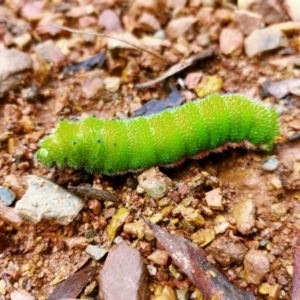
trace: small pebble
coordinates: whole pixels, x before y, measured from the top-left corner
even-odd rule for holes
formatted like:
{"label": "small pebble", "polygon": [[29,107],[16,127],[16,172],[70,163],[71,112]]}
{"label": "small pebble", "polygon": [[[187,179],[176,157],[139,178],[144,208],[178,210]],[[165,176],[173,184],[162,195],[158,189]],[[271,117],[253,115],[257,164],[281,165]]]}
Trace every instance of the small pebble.
{"label": "small pebble", "polygon": [[270,182],[274,188],[278,189],[278,190],[282,188],[282,183],[279,177],[277,175],[273,177],[270,179]]}
{"label": "small pebble", "polygon": [[205,220],[202,216],[199,211],[191,207],[185,207],[181,206],[180,209],[180,211],[185,220],[189,223],[196,226],[201,226],[205,224]]}
{"label": "small pebble", "polygon": [[203,247],[207,245],[214,240],[216,235],[214,229],[209,229],[209,228],[207,229],[199,230],[191,235],[191,238],[193,242],[200,245],[200,247]]}
{"label": "small pebble", "polygon": [[114,240],[117,234],[118,229],[123,225],[127,217],[129,216],[130,212],[125,207],[122,207],[113,215],[112,219],[107,228],[108,237],[111,243]]}
{"label": "small pebble", "polygon": [[244,260],[244,265],[246,276],[247,283],[260,284],[264,278],[268,273],[270,268],[270,264],[267,255],[262,251],[255,250],[251,249],[247,253]]}
{"label": "small pebble", "polygon": [[88,245],[86,249],[85,248],[85,252],[89,255],[95,260],[97,261],[101,259],[108,251],[104,249],[94,245]]}
{"label": "small pebble", "polygon": [[160,29],[160,27],[161,27],[159,22],[155,16],[149,13],[145,12],[141,14],[141,15],[137,22],[139,22],[138,23],[142,29],[150,32],[154,32]]}
{"label": "small pebble", "polygon": [[246,10],[240,9],[242,10],[237,10],[235,14],[235,19],[237,22],[239,26],[239,28],[243,34],[248,35],[253,31],[259,29],[263,22],[261,15]]}
{"label": "small pebble", "polygon": [[208,206],[213,210],[223,210],[222,199],[222,193],[220,190],[220,188],[217,188],[213,190],[206,193],[205,196],[206,201]]}
{"label": "small pebble", "polygon": [[170,272],[173,277],[178,280],[182,280],[182,275],[176,268],[173,264],[170,264],[169,269]]}
{"label": "small pebble", "polygon": [[188,300],[189,298],[189,293],[188,289],[176,289],[176,295],[178,300]]}
{"label": "small pebble", "polygon": [[271,157],[265,161],[262,165],[263,166],[261,166],[263,170],[268,171],[274,171],[278,168],[279,164],[279,162],[275,157]]}
{"label": "small pebble", "polygon": [[85,233],[85,237],[89,239],[91,239],[95,237],[95,233],[94,230],[90,229]]}
{"label": "small pebble", "polygon": [[241,264],[243,261],[248,249],[247,248],[244,244],[238,241],[234,241],[229,237],[224,236],[220,236],[211,243],[206,249],[207,253],[211,254],[216,261],[221,265],[224,267],[227,267],[232,264]]}
{"label": "small pebble", "polygon": [[236,221],[236,227],[239,232],[246,235],[252,233],[252,228],[254,227],[255,215],[255,205],[252,199],[246,199],[248,200],[241,201],[236,204],[235,205],[233,209],[232,214],[233,217]]}
{"label": "small pebble", "polygon": [[116,11],[109,9],[104,9],[99,16],[98,23],[99,26],[104,28],[107,32],[118,31],[122,31],[122,27],[119,16],[118,15],[116,12]]}
{"label": "small pebble", "polygon": [[164,266],[165,265],[168,263],[169,255],[167,251],[166,250],[162,250],[156,249],[155,251],[150,254],[147,258],[149,260],[155,263],[156,264]]}
{"label": "small pebble", "polygon": [[155,266],[151,265],[147,265],[147,267],[148,271],[151,276],[155,276],[157,273],[157,268]]}
{"label": "small pebble", "polygon": [[35,46],[35,52],[44,60],[49,63],[57,64],[59,65],[63,63],[66,59],[66,55],[62,52],[60,48],[58,48],[52,40],[48,40],[43,42],[39,43]]}
{"label": "small pebble", "polygon": [[143,239],[145,231],[145,224],[140,222],[135,222],[131,223],[126,223],[124,226],[123,230],[124,232],[134,236],[136,236],[140,239]]}
{"label": "small pebble", "polygon": [[188,33],[192,28],[197,19],[192,16],[187,16],[185,17],[181,17],[176,19],[172,19],[168,24],[166,30],[167,36],[172,40],[174,40],[182,36],[186,36]]}
{"label": "small pebble", "polygon": [[158,200],[162,198],[168,193],[171,180],[157,169],[158,168],[152,168],[148,170],[147,170],[140,175],[138,177],[139,186],[143,188],[149,196],[151,196],[153,199]]}
{"label": "small pebble", "polygon": [[243,35],[239,30],[232,28],[224,28],[221,32],[219,40],[220,42],[220,49],[223,54],[228,55],[232,54],[234,55],[240,55],[243,49],[243,42],[244,40]]}
{"label": "small pebble", "polygon": [[15,37],[13,41],[16,46],[20,49],[22,49],[27,45],[30,43],[31,39],[32,39],[30,34],[28,33],[26,33],[20,36]]}
{"label": "small pebble", "polygon": [[217,93],[221,91],[223,84],[223,79],[218,75],[211,75],[213,76],[208,76],[204,77],[196,87],[195,90],[195,92],[199,98],[201,98],[205,97],[210,94],[215,93]]}
{"label": "small pebble", "polygon": [[220,215],[217,215],[214,222],[215,223],[214,228],[215,233],[218,234],[223,233],[229,228],[230,224],[228,220],[224,216]]}
{"label": "small pebble", "polygon": [[105,89],[111,92],[117,92],[119,90],[121,82],[121,79],[118,77],[107,77],[104,79],[104,83]]}
{"label": "small pebble", "polygon": [[174,291],[171,287],[165,286],[163,289],[161,294],[151,299],[156,300],[177,300],[177,299],[176,295]]}
{"label": "small pebble", "polygon": [[5,206],[8,206],[12,204],[16,197],[15,193],[7,188],[3,186],[0,186],[0,201],[2,201]]}
{"label": "small pebble", "polygon": [[163,40],[166,38],[166,35],[164,31],[163,30],[159,30],[155,32],[153,36],[155,38]]}

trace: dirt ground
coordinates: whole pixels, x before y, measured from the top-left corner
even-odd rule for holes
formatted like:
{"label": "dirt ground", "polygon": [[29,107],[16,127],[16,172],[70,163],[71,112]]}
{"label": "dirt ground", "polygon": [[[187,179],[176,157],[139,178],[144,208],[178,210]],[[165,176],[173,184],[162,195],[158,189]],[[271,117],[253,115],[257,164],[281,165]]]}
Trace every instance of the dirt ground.
{"label": "dirt ground", "polygon": [[[150,1],[85,0],[81,1],[36,1],[10,0],[0,5],[0,51],[16,50],[28,56],[20,61],[30,60],[23,70],[15,55],[9,56],[8,69],[0,72],[0,184],[16,194],[16,201],[0,210],[0,275],[0,299],[25,299],[25,290],[34,299],[47,299],[58,283],[69,277],[91,260],[85,250],[88,245],[99,245],[109,251],[114,243],[110,240],[118,236],[140,251],[145,263],[155,268],[147,283],[151,293],[151,299],[203,299],[195,291],[195,286],[178,267],[179,279],[170,271],[171,259],[159,264],[148,258],[150,254],[163,247],[154,239],[150,241],[130,230],[124,230],[124,224],[134,224],[143,215],[170,231],[188,239],[207,250],[209,257],[233,284],[253,294],[256,299],[292,299],[292,278],[297,234],[300,226],[300,143],[299,136],[300,125],[299,84],[300,20],[300,10],[295,1],[206,1],[202,0]],[[159,176],[168,177],[167,192],[162,198],[155,200],[139,184],[137,173],[111,177],[68,169],[46,168],[37,162],[34,157],[41,139],[52,132],[61,118],[75,120],[92,115],[105,119],[114,118],[124,119],[132,117],[133,112],[152,100],[165,100],[171,94],[171,85],[177,89],[185,102],[214,93],[238,93],[261,100],[279,113],[280,133],[271,152],[253,151],[243,148],[227,149],[220,153],[213,153],[200,160],[188,160],[175,168],[160,168]],[[23,196],[27,188],[25,176],[30,174],[44,176],[65,189],[90,184],[94,189],[105,190],[117,197],[117,202],[89,197],[83,208],[69,225],[39,222],[35,224],[22,221],[16,212],[15,205]],[[241,260],[224,263],[212,245],[222,236],[246,246]],[[98,270],[73,298],[98,299],[98,272],[105,262],[105,257],[91,262]],[[268,260],[268,266],[260,272],[247,270],[245,253],[253,249]],[[202,215],[205,221],[203,225],[196,225],[176,209],[183,205]],[[130,215],[114,230],[113,237],[108,232],[112,219],[121,207],[126,207]],[[206,202],[209,191],[221,190],[222,200],[218,207]],[[208,233],[215,228],[220,217],[229,226],[208,238]],[[176,64],[175,71],[155,84],[138,85],[158,78]],[[210,49],[209,55],[202,59],[193,59],[189,67],[183,68],[189,58]],[[270,46],[260,30],[269,30],[268,35],[273,42],[278,36],[278,43]],[[103,63],[87,60],[103,51]],[[69,27],[86,33],[71,32],[60,27]],[[251,40],[254,31],[258,31],[258,38]],[[18,297],[11,292],[16,289],[21,291]],[[164,295],[166,286],[172,291]],[[178,290],[187,290],[183,297]],[[271,163],[271,169],[265,166],[265,162]],[[251,280],[251,271],[257,279]],[[98,36],[90,32],[105,34]]]}

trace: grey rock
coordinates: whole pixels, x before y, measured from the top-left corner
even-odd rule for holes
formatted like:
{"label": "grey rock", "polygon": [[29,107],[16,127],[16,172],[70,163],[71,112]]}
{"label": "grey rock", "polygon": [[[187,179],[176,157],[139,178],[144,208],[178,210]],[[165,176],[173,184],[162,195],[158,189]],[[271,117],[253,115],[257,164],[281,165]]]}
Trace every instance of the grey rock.
{"label": "grey rock", "polygon": [[43,221],[49,221],[57,224],[68,225],[78,214],[85,204],[77,197],[45,178],[34,175],[30,175],[25,177],[28,187],[28,188],[22,198],[16,204],[15,208],[20,216],[29,222],[36,223]]}
{"label": "grey rock", "polygon": [[278,99],[281,99],[290,93],[295,94],[296,94],[295,91],[299,91],[300,87],[300,79],[298,78],[294,78],[285,80],[279,81],[277,81],[269,83],[266,87],[266,90],[272,95]]}
{"label": "grey rock", "polygon": [[126,244],[126,242],[122,242],[111,249],[106,260],[103,268],[98,278],[99,286],[99,300],[116,300],[114,299],[123,300],[149,300],[148,279],[148,272],[140,253]]}
{"label": "grey rock", "polygon": [[276,49],[280,47],[288,47],[288,41],[282,32],[282,31],[276,28],[269,27],[264,29],[259,30],[255,30],[245,39],[244,43],[245,51],[248,57],[253,57],[263,52]]}
{"label": "grey rock", "polygon": [[94,245],[88,245],[86,249],[85,250],[86,253],[91,256],[94,260],[98,261],[99,260],[108,252],[107,250]]}
{"label": "grey rock", "polygon": [[2,201],[5,206],[8,206],[12,204],[15,199],[16,196],[14,192],[3,186],[0,186],[0,201]]}
{"label": "grey rock", "polygon": [[271,157],[265,161],[262,165],[261,168],[266,171],[274,171],[278,168],[279,164],[279,162],[275,157]]}
{"label": "grey rock", "polygon": [[23,82],[26,76],[28,71],[32,68],[32,61],[29,55],[18,50],[12,49],[0,51],[0,98],[6,92],[14,88]]}

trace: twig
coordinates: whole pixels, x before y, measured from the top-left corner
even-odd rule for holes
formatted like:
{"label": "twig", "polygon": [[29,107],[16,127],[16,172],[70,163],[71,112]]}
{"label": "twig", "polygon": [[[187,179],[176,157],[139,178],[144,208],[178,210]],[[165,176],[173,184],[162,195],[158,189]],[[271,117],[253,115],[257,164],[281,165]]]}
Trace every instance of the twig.
{"label": "twig", "polygon": [[60,26],[55,24],[51,24],[51,26],[68,31],[74,33],[84,34],[97,36],[109,38],[122,42],[131,46],[139,50],[147,53],[156,57],[161,60],[165,63],[169,64],[169,62],[163,57],[157,53],[151,51],[143,48],[139,46],[126,41],[116,37],[106,34],[91,32],[86,32],[75,29],[65,26]]}
{"label": "twig", "polygon": [[143,83],[137,84],[135,88],[140,89],[151,86],[166,79],[167,78],[183,70],[192,65],[195,61],[204,59],[213,55],[216,53],[216,47],[211,47],[198,54],[192,56],[176,64],[171,67],[161,76],[153,80]]}
{"label": "twig", "polygon": [[107,191],[93,188],[89,185],[85,185],[85,186],[72,187],[68,187],[69,190],[76,195],[85,199],[89,199],[93,198],[102,201],[117,201],[118,197]]}

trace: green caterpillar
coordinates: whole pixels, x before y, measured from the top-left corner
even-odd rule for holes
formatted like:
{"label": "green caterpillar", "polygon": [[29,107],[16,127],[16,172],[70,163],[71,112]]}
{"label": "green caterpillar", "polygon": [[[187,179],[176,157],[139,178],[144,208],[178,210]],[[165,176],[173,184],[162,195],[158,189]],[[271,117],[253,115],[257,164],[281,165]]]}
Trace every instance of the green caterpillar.
{"label": "green caterpillar", "polygon": [[180,107],[170,110],[166,110],[158,114],[126,120],[106,120],[90,117],[78,122],[70,122],[62,120],[54,133],[41,141],[39,150],[36,155],[37,160],[46,166],[50,167],[54,165],[61,167],[69,166],[75,169],[84,169],[91,173],[98,173],[110,175],[149,168],[155,165],[170,165],[188,157],[192,158],[202,153],[206,153],[229,144],[241,144],[246,141],[255,147],[270,150],[279,132],[278,116],[276,111],[242,95],[236,94],[225,95],[213,94],[204,99],[188,103]]}

